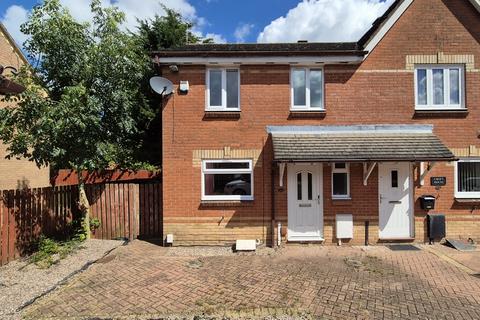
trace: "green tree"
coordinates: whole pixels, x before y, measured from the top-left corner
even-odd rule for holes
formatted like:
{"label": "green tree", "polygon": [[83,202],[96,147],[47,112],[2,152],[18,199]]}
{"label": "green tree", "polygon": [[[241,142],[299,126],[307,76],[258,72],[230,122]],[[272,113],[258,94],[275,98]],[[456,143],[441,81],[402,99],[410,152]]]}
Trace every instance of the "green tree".
{"label": "green tree", "polygon": [[163,7],[166,14],[163,16],[155,15],[154,19],[139,20],[139,25],[136,34],[147,53],[164,49],[181,46],[186,44],[205,43],[211,43],[213,39],[207,38],[202,38],[194,34],[192,30],[194,26],[194,24],[186,20],[177,12],[164,6]]}
{"label": "green tree", "polygon": [[[154,51],[191,44],[200,43],[211,43],[212,39],[199,37],[193,31],[194,24],[188,21],[175,11],[163,6],[165,13],[163,16],[155,15],[154,19],[138,20],[138,28],[131,34],[138,46],[143,51],[146,58],[150,58],[152,51]],[[157,94],[152,92],[149,85],[149,80],[152,76],[157,75],[157,71],[153,68],[149,68],[144,75],[144,79],[141,83],[142,90],[145,94],[147,98],[149,107],[145,110],[149,117],[144,118],[145,122],[139,124],[143,133],[139,142],[140,147],[137,153],[137,158],[154,165],[161,165],[162,153],[161,141],[162,127],[161,110],[158,109],[161,105],[161,97]]]}
{"label": "green tree", "polygon": [[[21,28],[29,37],[24,47],[33,64],[33,70],[21,70],[18,80],[28,88],[18,99],[18,105],[0,110],[0,139],[8,145],[9,157],[25,157],[41,166],[53,164],[57,167],[74,169],[79,173],[85,170],[91,171],[108,167],[112,165],[131,168],[139,164],[134,155],[138,147],[138,137],[142,135],[138,123],[146,123],[151,114],[150,105],[139,84],[152,67],[149,58],[131,35],[121,29],[125,15],[115,8],[102,8],[100,0],[93,0],[90,5],[94,17],[92,23],[78,23],[57,0],[45,0],[43,4],[34,8],[28,20]],[[82,212],[82,227],[89,238],[89,204],[81,174],[78,174],[79,206]],[[7,98],[9,102],[18,98]]]}
{"label": "green tree", "polygon": [[194,24],[184,21],[180,14],[170,9],[163,7],[167,14],[164,16],[155,15],[154,19],[143,20],[139,20],[138,35],[146,52],[150,52],[172,47],[176,47],[188,43],[196,43],[200,40],[190,31]]}

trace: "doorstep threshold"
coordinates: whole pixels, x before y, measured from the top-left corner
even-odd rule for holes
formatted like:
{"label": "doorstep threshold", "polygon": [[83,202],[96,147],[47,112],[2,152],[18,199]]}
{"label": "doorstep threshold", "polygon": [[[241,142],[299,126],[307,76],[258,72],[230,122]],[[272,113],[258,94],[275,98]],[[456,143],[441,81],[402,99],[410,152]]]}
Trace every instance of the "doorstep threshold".
{"label": "doorstep threshold", "polygon": [[287,243],[318,243],[323,242],[326,240],[322,238],[317,238],[319,239],[289,239],[288,238]]}
{"label": "doorstep threshold", "polygon": [[380,237],[379,240],[384,241],[413,241],[416,239],[412,237]]}

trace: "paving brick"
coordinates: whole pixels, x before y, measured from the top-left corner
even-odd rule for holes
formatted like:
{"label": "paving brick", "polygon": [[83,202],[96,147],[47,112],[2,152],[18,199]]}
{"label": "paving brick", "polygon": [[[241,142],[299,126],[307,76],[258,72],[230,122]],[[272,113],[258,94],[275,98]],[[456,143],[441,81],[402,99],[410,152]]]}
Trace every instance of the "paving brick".
{"label": "paving brick", "polygon": [[[113,318],[123,316],[191,315],[204,313],[223,314],[228,312],[253,318],[263,309],[273,308],[269,313],[294,312],[307,312],[313,316],[331,319],[480,319],[480,280],[425,250],[412,252],[404,251],[392,251],[386,247],[371,247],[367,250],[357,247],[287,247],[272,255],[254,255],[195,257],[177,257],[165,256],[169,249],[138,241],[134,242],[111,253],[118,257],[107,264],[96,264],[73,279],[70,283],[35,303],[24,311],[27,318]],[[192,268],[193,261],[201,263],[200,267]],[[360,263],[349,264],[353,260]]]}

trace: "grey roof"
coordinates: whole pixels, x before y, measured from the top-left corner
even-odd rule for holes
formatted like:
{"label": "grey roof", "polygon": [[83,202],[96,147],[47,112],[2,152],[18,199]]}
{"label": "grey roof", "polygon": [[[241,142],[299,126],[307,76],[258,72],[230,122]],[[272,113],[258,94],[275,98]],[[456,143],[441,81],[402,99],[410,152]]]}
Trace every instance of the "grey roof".
{"label": "grey roof", "polygon": [[161,57],[178,56],[222,56],[226,55],[231,56],[260,55],[305,55],[309,54],[314,55],[339,54],[365,55],[367,52],[364,51],[365,44],[371,39],[404,0],[394,0],[392,4],[381,17],[378,17],[373,23],[370,29],[356,42],[306,42],[300,41],[296,43],[249,43],[227,44],[192,44],[158,50],[153,52],[152,55]]}
{"label": "grey roof", "polygon": [[363,55],[365,54],[356,42],[340,42],[330,43],[308,42],[300,42],[298,43],[262,43],[240,44],[192,44],[155,51],[153,54],[159,56],[167,56],[212,55],[216,56],[221,55],[231,55],[235,56],[244,55],[266,55],[279,54],[283,55],[330,54],[346,54]]}
{"label": "grey roof", "polygon": [[432,133],[419,131],[408,133],[395,133],[381,132],[359,133],[346,132],[342,133],[295,133],[291,134],[279,133],[272,133],[274,156],[275,161],[293,162],[312,161],[330,162],[397,161],[451,161],[456,159],[453,153],[443,144],[439,138]]}
{"label": "grey roof", "polygon": [[393,13],[400,5],[403,1],[404,0],[394,0],[394,1],[389,8],[385,11],[383,15],[377,18],[372,24],[371,28],[362,36],[358,42],[358,46],[361,48],[364,48],[366,43],[369,41],[390,17]]}

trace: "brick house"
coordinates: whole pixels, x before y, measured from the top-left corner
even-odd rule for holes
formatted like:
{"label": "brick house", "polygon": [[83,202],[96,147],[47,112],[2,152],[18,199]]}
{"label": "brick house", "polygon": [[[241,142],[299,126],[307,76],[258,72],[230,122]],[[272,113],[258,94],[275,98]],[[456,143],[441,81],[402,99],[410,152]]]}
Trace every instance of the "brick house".
{"label": "brick house", "polygon": [[[19,160],[15,159],[9,160],[5,159],[6,152],[6,146],[0,143],[0,190],[23,188],[24,187],[44,187],[49,186],[49,168],[45,168],[39,169],[34,163],[24,159]],[[29,63],[17,45],[4,26],[0,22],[0,65],[13,67],[18,69],[24,65]],[[7,78],[1,78],[0,82],[2,82],[2,86],[0,86],[0,100],[3,94],[8,93],[6,88],[2,89],[4,82]],[[5,102],[0,101],[0,108],[7,106]],[[9,83],[7,87],[13,88],[15,84]],[[8,74],[9,70],[5,70],[4,75]]]}
{"label": "brick house", "polygon": [[[163,76],[171,80],[178,90],[181,81],[188,81],[188,92],[175,91],[163,104],[163,214],[164,234],[173,234],[175,245],[207,245],[230,244],[239,239],[257,239],[260,243],[273,244],[280,240],[337,243],[336,221],[344,222],[347,241],[352,244],[375,243],[386,241],[427,241],[427,213],[445,214],[447,237],[480,239],[480,49],[480,0],[397,0],[357,43],[232,44],[216,45],[192,45],[152,53]],[[436,197],[435,209],[429,211],[421,209],[420,198],[423,194]],[[347,235],[351,219],[353,223],[352,235]]]}

